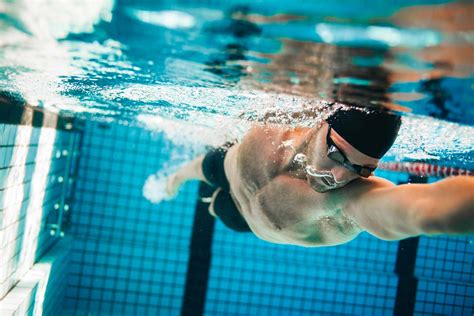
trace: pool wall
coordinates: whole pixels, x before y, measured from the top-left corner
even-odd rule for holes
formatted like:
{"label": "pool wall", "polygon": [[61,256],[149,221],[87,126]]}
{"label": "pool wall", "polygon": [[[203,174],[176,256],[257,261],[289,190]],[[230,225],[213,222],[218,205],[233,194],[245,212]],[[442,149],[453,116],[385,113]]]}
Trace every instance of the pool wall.
{"label": "pool wall", "polygon": [[76,166],[73,163],[78,144],[77,133],[65,128],[65,124],[71,124],[72,119],[64,119],[55,114],[44,112],[40,110],[13,104],[0,99],[0,251],[0,315],[41,314],[40,309],[46,314],[57,309],[64,296],[67,281],[68,254],[71,243],[70,239],[60,241],[65,229],[64,221],[67,217],[62,213],[67,209],[71,192],[71,182],[66,180]]}
{"label": "pool wall", "polygon": [[185,186],[176,200],[155,205],[147,201],[142,194],[143,185],[148,176],[158,170],[169,158],[169,143],[161,135],[133,127],[89,122],[85,130],[77,183],[73,216],[73,253],[65,308],[80,315],[90,312],[119,315],[140,314],[179,314],[185,285],[194,210],[197,193],[196,185]]}

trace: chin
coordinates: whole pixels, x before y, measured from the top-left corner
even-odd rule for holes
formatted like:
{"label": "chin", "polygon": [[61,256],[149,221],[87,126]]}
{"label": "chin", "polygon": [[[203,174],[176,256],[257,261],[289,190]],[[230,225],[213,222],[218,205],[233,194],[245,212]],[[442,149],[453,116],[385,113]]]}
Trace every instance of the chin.
{"label": "chin", "polygon": [[313,189],[319,193],[323,193],[337,189],[337,187],[321,187],[317,188],[313,187]]}

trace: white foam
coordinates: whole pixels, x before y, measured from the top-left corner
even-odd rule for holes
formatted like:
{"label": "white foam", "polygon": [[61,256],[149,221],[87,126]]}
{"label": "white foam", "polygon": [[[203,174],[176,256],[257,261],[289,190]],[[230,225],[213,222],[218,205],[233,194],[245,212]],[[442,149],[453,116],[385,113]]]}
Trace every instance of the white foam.
{"label": "white foam", "polygon": [[150,175],[145,182],[143,189],[143,196],[152,203],[157,204],[165,200],[170,199],[166,191],[166,186],[167,174],[163,172],[158,172],[158,173]]}

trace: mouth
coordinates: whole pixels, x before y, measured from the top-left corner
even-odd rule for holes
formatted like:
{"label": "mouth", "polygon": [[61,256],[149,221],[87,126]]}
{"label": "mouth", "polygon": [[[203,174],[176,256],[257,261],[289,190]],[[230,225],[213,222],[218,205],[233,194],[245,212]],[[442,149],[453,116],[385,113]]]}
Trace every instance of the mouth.
{"label": "mouth", "polygon": [[322,177],[320,178],[323,183],[327,186],[331,188],[334,188],[336,185],[335,181],[333,179],[326,177]]}
{"label": "mouth", "polygon": [[329,180],[325,178],[309,178],[309,183],[312,188],[316,191],[320,193],[323,193],[331,190],[336,188],[335,184],[330,184],[334,182],[332,182]]}
{"label": "mouth", "polygon": [[305,169],[307,176],[308,181],[315,191],[322,193],[333,189],[337,188],[339,183],[335,181],[331,172],[318,170],[309,164]]}

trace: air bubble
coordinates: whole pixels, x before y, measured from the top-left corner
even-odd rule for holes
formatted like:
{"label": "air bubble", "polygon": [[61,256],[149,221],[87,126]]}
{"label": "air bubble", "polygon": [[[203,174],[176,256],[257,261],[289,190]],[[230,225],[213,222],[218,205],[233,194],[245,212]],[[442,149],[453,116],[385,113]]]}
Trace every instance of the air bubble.
{"label": "air bubble", "polygon": [[295,155],[294,160],[296,162],[301,163],[305,163],[307,161],[307,157],[306,155],[302,153],[299,153]]}

